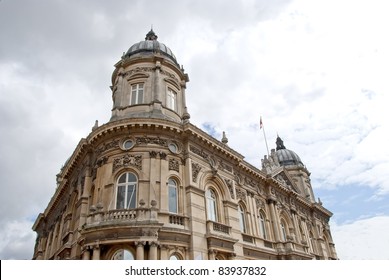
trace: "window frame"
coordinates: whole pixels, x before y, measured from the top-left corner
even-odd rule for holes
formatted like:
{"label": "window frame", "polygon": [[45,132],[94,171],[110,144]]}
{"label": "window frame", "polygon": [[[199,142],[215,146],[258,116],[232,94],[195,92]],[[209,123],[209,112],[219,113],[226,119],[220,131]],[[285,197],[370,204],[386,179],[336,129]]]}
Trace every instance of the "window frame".
{"label": "window frame", "polygon": [[166,97],[166,107],[171,110],[175,112],[177,112],[177,91],[176,91],[170,87],[167,88]]}
{"label": "window frame", "polygon": [[[168,184],[168,207],[169,213],[179,214],[178,213],[179,209],[178,200],[179,195],[178,194],[178,184],[176,180],[172,178],[169,178],[168,181],[167,186]],[[171,190],[174,190],[175,192],[175,198],[173,201],[173,197],[171,197]],[[172,203],[174,203],[175,210],[176,211],[173,211],[174,209],[171,208]],[[171,182],[174,182],[174,184],[171,184]]]}
{"label": "window frame", "polygon": [[[137,82],[139,83],[135,83],[131,84],[130,91],[130,95],[129,104],[130,106],[142,104],[144,103],[144,89],[145,83],[141,82]],[[135,98],[133,98],[133,96],[135,93]],[[133,103],[133,99],[135,99],[134,101]],[[140,97],[141,94],[141,99]],[[141,89],[140,87],[141,85]]]}
{"label": "window frame", "polygon": [[246,219],[246,213],[245,209],[243,205],[239,204],[238,207],[239,223],[241,232],[245,234],[247,234],[247,230]]}
{"label": "window frame", "polygon": [[[207,220],[215,222],[219,222],[218,213],[218,202],[217,192],[212,188],[208,188],[206,191],[205,195],[206,197],[206,208]],[[213,193],[213,197],[212,195]]]}
{"label": "window frame", "polygon": [[[137,175],[133,172],[125,172],[118,176],[118,177],[115,188],[116,189],[115,200],[115,209],[135,209],[137,205],[138,180],[138,179]],[[119,191],[119,187],[124,187],[123,203],[124,207],[118,207]],[[128,197],[129,191],[129,187],[131,187],[132,185],[132,193],[130,198]],[[129,174],[133,175],[135,179],[135,181],[130,181]],[[124,182],[119,182],[120,180],[124,175],[126,177],[125,178]]]}
{"label": "window frame", "polygon": [[259,211],[259,215],[258,219],[259,225],[260,235],[263,239],[267,239],[266,221],[266,215],[262,212],[264,211]]}

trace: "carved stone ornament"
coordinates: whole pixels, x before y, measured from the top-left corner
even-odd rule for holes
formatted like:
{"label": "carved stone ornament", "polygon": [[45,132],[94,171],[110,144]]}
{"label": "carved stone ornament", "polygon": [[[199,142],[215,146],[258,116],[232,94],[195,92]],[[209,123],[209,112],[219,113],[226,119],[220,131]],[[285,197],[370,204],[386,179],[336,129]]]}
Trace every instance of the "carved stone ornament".
{"label": "carved stone ornament", "polygon": [[175,81],[177,82],[175,83],[179,83],[179,82],[175,75],[168,72],[164,70],[161,70],[161,74],[166,76],[174,80]]}
{"label": "carved stone ornament", "polygon": [[206,159],[210,156],[202,150],[199,149],[193,146],[190,146],[190,151],[196,154],[205,159]]}
{"label": "carved stone ornament", "polygon": [[230,193],[232,199],[235,199],[233,188],[232,180],[228,179],[224,179],[225,182],[227,186]]}
{"label": "carved stone ornament", "polygon": [[106,143],[105,143],[99,146],[96,151],[97,156],[98,156],[102,153],[108,150],[112,149],[119,148],[119,142],[121,142],[117,139],[110,142]]}
{"label": "carved stone ornament", "polygon": [[135,167],[140,170],[142,170],[142,156],[140,155],[131,155],[127,154],[123,156],[115,159],[114,158],[113,165],[113,172],[122,167],[127,167],[131,166]]}
{"label": "carved stone ornament", "polygon": [[179,161],[173,158],[171,159],[169,159],[169,170],[173,170],[179,172]]}
{"label": "carved stone ornament", "polygon": [[244,189],[240,188],[236,188],[236,193],[237,199],[244,201],[246,200],[246,191]]}
{"label": "carved stone ornament", "polygon": [[142,73],[147,72],[152,72],[153,70],[153,68],[151,67],[138,67],[134,69],[128,71],[121,75],[125,76],[124,77],[133,75],[134,74]]}
{"label": "carved stone ornament", "polygon": [[255,198],[256,206],[258,209],[263,209],[265,205],[265,203],[261,200],[259,198]]}
{"label": "carved stone ornament", "polygon": [[199,164],[192,162],[192,181],[195,182],[197,181],[197,177],[201,169],[201,166]]}
{"label": "carved stone ornament", "polygon": [[168,141],[167,139],[163,139],[158,137],[150,137],[144,136],[146,137],[136,137],[136,139],[135,140],[137,145],[145,145],[152,144],[161,146],[166,147],[168,146]]}

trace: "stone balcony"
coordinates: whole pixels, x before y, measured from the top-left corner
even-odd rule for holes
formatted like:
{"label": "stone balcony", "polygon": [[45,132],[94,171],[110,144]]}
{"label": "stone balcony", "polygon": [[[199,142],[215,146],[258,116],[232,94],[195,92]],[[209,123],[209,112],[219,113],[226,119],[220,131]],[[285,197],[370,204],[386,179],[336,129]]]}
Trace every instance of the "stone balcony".
{"label": "stone balcony", "polygon": [[207,223],[207,234],[220,235],[220,234],[228,236],[230,236],[231,232],[231,227],[217,222],[208,220]]}
{"label": "stone balcony", "polygon": [[129,225],[139,223],[148,223],[146,222],[154,223],[158,223],[158,209],[153,207],[150,208],[140,207],[139,208],[129,209],[117,209],[105,211],[101,210],[93,211],[88,216],[86,222],[85,228],[89,228],[99,226]]}

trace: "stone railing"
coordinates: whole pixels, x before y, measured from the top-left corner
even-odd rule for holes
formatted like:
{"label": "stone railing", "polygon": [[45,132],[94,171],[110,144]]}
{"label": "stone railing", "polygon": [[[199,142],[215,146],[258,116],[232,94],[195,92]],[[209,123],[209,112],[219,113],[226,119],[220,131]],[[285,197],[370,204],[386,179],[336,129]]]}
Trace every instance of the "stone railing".
{"label": "stone railing", "polygon": [[242,233],[242,239],[244,242],[253,243],[254,243],[254,239],[253,236],[246,234]]}
{"label": "stone railing", "polygon": [[184,226],[185,224],[185,217],[183,216],[170,214],[169,217],[169,223],[172,224],[176,225],[180,225]]}
{"label": "stone railing", "polygon": [[231,227],[223,224],[221,223],[216,222],[212,221],[207,221],[207,232],[211,234],[214,233],[214,234],[218,234],[222,233],[225,234],[230,235],[231,229]]}
{"label": "stone railing", "polygon": [[147,208],[139,207],[141,208],[127,209],[119,209],[104,211],[95,211],[88,215],[86,225],[89,226],[93,226],[101,224],[120,223],[132,222],[145,221],[157,221],[158,219],[157,209],[153,207]]}

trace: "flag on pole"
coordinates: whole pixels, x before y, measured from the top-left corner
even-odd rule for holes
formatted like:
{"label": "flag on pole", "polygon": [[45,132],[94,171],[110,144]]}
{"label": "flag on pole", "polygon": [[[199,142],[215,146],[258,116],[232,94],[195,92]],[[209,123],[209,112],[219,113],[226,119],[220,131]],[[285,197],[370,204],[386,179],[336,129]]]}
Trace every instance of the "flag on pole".
{"label": "flag on pole", "polygon": [[260,129],[264,128],[263,127],[262,117],[260,117]]}

